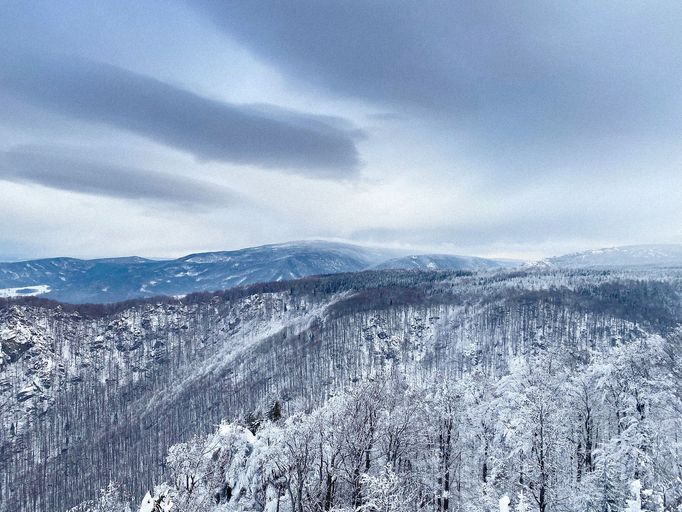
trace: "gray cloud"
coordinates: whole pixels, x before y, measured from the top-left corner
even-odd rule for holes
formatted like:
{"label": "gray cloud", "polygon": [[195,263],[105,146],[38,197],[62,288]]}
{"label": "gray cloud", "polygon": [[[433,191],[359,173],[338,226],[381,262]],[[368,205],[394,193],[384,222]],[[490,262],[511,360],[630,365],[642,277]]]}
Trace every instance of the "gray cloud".
{"label": "gray cloud", "polygon": [[358,171],[359,159],[355,141],[362,133],[341,119],[295,112],[262,105],[238,105],[212,100],[148,77],[112,66],[72,58],[60,59],[15,54],[0,57],[0,87],[28,102],[86,121],[99,123],[130,131],[169,146],[192,153],[198,158],[275,168],[284,168],[291,172],[317,178],[338,179],[351,177]]}
{"label": "gray cloud", "polygon": [[193,207],[209,207],[230,206],[238,201],[237,196],[229,190],[211,184],[161,172],[119,166],[82,159],[67,155],[62,151],[31,147],[13,149],[0,153],[0,180],[19,183],[30,183],[61,190],[126,199],[159,201]]}
{"label": "gray cloud", "polygon": [[682,30],[682,3],[671,1],[658,2],[655,6],[614,2],[479,1],[473,2],[434,1],[356,0],[337,2],[267,0],[263,2],[226,2],[215,0],[191,2],[227,33],[291,77],[312,82],[342,94],[367,99],[445,122],[454,137],[462,136],[468,148],[501,166],[497,175],[543,172],[558,161],[573,163],[577,155],[611,154],[682,133]]}
{"label": "gray cloud", "polygon": [[[161,257],[323,235],[425,248],[422,252],[497,253],[546,255],[614,244],[680,242],[682,131],[682,3],[676,0],[654,2],[525,0],[369,0],[263,0],[256,2],[209,0],[137,0],[133,2],[68,0],[4,3],[0,27],[0,181],[0,250],[26,257],[60,254],[99,256],[132,253]],[[75,201],[63,189],[131,199],[127,201]],[[253,200],[225,210],[218,206],[234,201],[234,193],[213,187],[215,181]],[[6,181],[41,184],[26,194]],[[372,134],[368,139],[345,118],[354,120]],[[204,160],[245,164],[249,166],[203,164]],[[292,174],[265,172],[253,167],[275,168]],[[178,158],[178,149],[197,159]]]}

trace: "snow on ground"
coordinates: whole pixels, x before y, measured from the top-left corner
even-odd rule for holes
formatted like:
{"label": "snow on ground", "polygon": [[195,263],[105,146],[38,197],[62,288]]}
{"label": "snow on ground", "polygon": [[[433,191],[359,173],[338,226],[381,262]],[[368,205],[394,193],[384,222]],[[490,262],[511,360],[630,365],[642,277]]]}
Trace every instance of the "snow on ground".
{"label": "snow on ground", "polygon": [[0,289],[0,297],[4,298],[20,296],[34,296],[51,292],[50,291],[50,285],[34,285],[30,286],[11,288],[4,288]]}

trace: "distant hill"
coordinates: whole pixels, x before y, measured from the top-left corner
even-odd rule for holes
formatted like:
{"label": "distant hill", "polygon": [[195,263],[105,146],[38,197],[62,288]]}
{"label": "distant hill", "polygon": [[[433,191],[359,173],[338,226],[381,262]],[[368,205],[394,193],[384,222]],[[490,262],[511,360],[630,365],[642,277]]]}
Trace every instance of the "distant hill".
{"label": "distant hill", "polygon": [[441,254],[432,254],[430,255],[414,255],[390,259],[375,266],[376,269],[392,269],[415,270],[427,271],[432,270],[480,270],[497,269],[505,267],[514,266],[514,263],[510,261],[501,261],[477,257],[461,256]]}
{"label": "distant hill", "polygon": [[674,245],[637,245],[606,248],[575,253],[546,259],[539,263],[549,266],[571,268],[596,268],[619,267],[682,267],[682,245]]}

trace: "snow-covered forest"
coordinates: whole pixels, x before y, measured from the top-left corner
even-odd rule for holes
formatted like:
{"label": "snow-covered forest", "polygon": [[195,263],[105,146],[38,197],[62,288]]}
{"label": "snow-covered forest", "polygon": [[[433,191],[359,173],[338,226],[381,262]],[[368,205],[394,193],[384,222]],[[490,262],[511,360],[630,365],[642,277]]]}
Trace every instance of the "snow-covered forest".
{"label": "snow-covered forest", "polygon": [[0,480],[3,511],[76,510],[101,512],[171,510],[179,512],[225,510],[300,512],[334,510],[373,511],[415,510],[450,511],[673,511],[682,507],[682,342],[681,273],[669,270],[627,272],[531,270],[484,273],[367,272],[264,285],[221,293],[107,306],[68,306],[31,299],[4,302],[0,315],[3,357],[0,378],[3,405]]}
{"label": "snow-covered forest", "polygon": [[[284,418],[278,401],[233,423],[223,423],[213,434],[195,436],[170,448],[166,460],[166,479],[142,500],[142,510],[214,511],[225,510],[312,511],[335,510],[386,511],[479,511],[678,510],[682,504],[682,440],[678,439],[682,426],[679,334],[668,342],[659,336],[650,336],[613,346],[577,359],[557,350],[540,350],[509,360],[509,373],[494,379],[476,368],[460,379],[434,377],[430,383],[410,384],[399,371],[383,372],[328,400],[323,406]],[[97,501],[76,509],[115,512],[125,510],[126,502],[118,487],[112,487]]]}

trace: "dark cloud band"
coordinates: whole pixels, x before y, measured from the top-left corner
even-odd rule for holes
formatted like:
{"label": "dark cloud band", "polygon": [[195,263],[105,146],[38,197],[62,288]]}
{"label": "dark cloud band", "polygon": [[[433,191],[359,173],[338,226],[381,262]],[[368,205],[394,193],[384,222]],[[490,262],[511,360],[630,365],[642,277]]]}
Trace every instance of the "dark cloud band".
{"label": "dark cloud band", "polygon": [[337,118],[299,113],[261,105],[238,105],[212,100],[155,79],[112,66],[75,59],[54,60],[42,56],[0,57],[0,87],[29,102],[86,121],[95,122],[127,130],[169,146],[193,153],[197,158],[272,168],[282,168],[311,177],[338,179],[351,177],[358,171],[359,159],[355,142],[361,132],[348,128],[348,123]]}
{"label": "dark cloud band", "polygon": [[192,207],[208,207],[229,206],[235,203],[237,197],[231,191],[205,183],[161,172],[112,165],[86,160],[39,148],[20,148],[0,153],[0,180],[19,183],[30,183],[61,190],[126,199],[160,201]]}
{"label": "dark cloud band", "polygon": [[682,84],[681,34],[682,8],[680,2],[664,0],[652,8],[641,3],[623,6],[621,2],[549,2],[531,0],[525,2],[432,0],[417,2],[394,0],[323,2],[314,0],[242,2],[195,0],[189,3],[234,39],[291,78],[315,84],[336,93],[381,104],[402,113],[439,120],[440,131],[463,137],[470,151],[488,160],[504,174],[523,176],[552,162],[571,163],[577,153],[595,155],[616,152],[633,143],[651,143],[680,130],[680,92]]}

